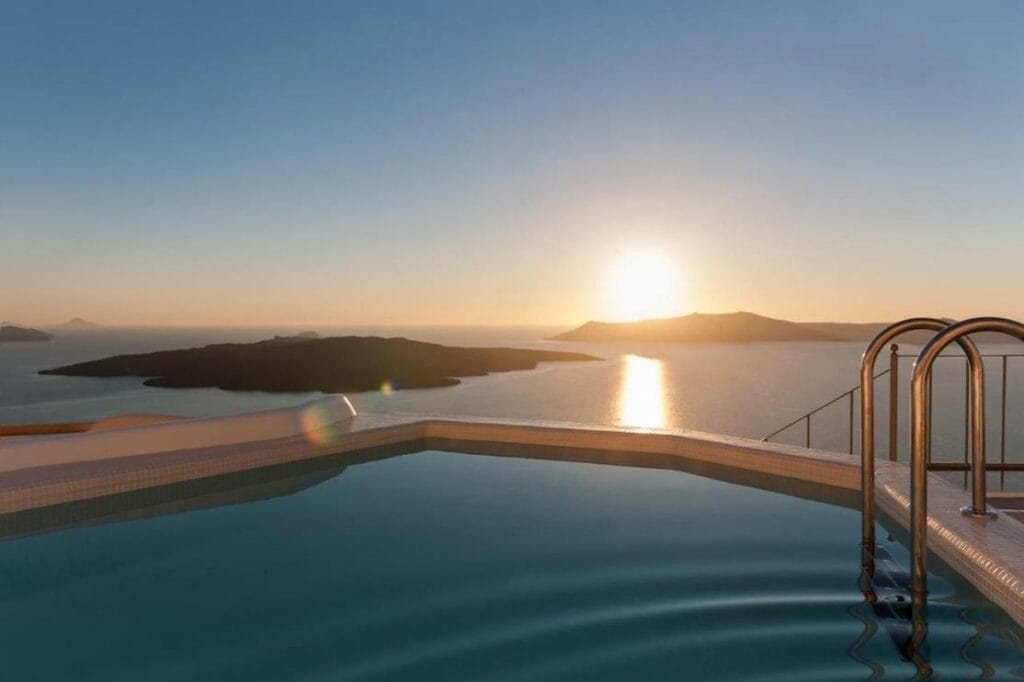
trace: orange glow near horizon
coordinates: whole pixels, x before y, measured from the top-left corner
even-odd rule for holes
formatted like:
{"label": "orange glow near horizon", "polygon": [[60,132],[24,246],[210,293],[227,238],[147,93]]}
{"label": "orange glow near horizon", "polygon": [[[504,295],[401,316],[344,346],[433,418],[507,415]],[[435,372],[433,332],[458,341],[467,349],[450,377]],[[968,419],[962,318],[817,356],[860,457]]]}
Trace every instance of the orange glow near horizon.
{"label": "orange glow near horizon", "polygon": [[616,321],[628,321],[681,315],[680,284],[676,266],[665,257],[654,251],[634,251],[622,255],[612,268],[607,283],[607,318]]}
{"label": "orange glow near horizon", "polygon": [[619,424],[625,426],[655,428],[667,426],[667,409],[665,397],[664,366],[661,360],[629,354],[624,357],[618,400],[618,411],[617,420]]}

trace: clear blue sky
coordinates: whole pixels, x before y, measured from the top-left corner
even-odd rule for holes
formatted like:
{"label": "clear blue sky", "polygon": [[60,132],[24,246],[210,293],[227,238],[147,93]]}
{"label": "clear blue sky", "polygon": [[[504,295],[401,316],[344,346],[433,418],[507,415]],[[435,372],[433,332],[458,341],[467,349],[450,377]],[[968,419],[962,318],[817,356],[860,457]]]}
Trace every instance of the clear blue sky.
{"label": "clear blue sky", "polygon": [[7,2],[0,14],[0,318],[43,323],[78,315],[112,323],[570,323],[603,316],[606,274],[625,250],[656,251],[672,261],[683,290],[679,312],[746,309],[794,319],[879,319],[921,313],[961,316],[984,312],[1024,316],[1024,2],[362,2]]}

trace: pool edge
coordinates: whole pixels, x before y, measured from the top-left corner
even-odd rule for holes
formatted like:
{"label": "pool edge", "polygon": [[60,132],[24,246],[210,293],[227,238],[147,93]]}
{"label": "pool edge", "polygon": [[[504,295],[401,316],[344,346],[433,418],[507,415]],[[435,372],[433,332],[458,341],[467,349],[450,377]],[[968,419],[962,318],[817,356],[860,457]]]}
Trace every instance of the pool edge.
{"label": "pool edge", "polygon": [[[21,470],[0,475],[0,515],[190,481],[382,446],[440,443],[465,444],[467,450],[480,443],[614,453],[621,460],[613,463],[643,466],[643,456],[655,455],[739,471],[756,476],[768,476],[860,493],[859,457],[716,434],[674,429],[637,429],[539,421],[360,414],[341,432],[314,433],[234,445],[191,449]],[[1005,514],[990,522],[960,515],[959,508],[969,503],[968,495],[936,475],[929,475],[929,549],[1024,627],[1024,525]],[[877,506],[904,528],[909,528],[909,467],[900,463],[878,462]],[[560,459],[555,450],[545,458]]]}

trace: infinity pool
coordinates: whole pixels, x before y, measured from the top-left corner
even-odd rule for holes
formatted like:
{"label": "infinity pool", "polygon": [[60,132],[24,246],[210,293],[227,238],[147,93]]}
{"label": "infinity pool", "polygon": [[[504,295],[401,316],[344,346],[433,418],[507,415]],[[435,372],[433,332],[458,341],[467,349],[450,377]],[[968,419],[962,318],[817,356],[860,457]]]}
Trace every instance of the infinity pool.
{"label": "infinity pool", "polygon": [[[109,508],[89,525],[40,532],[0,542],[0,644],[5,680],[641,680],[646,679],[805,680],[908,679],[915,667],[901,658],[886,623],[878,623],[858,590],[860,516],[855,510],[679,472],[429,451],[220,489],[185,490]],[[939,570],[929,608],[929,660],[938,675],[950,679],[1024,677],[1021,631],[968,586]],[[878,535],[896,564],[906,565],[906,551],[880,527]]]}

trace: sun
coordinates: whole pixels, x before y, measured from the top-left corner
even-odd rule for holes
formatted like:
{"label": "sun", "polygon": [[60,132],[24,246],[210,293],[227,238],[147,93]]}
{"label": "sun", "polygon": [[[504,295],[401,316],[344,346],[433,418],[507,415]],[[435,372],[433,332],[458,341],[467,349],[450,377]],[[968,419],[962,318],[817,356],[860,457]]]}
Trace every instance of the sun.
{"label": "sun", "polygon": [[680,294],[680,284],[677,269],[667,257],[653,250],[649,251],[634,251],[622,254],[610,270],[607,286],[607,305],[609,317],[616,321],[630,321],[670,316],[679,314]]}

